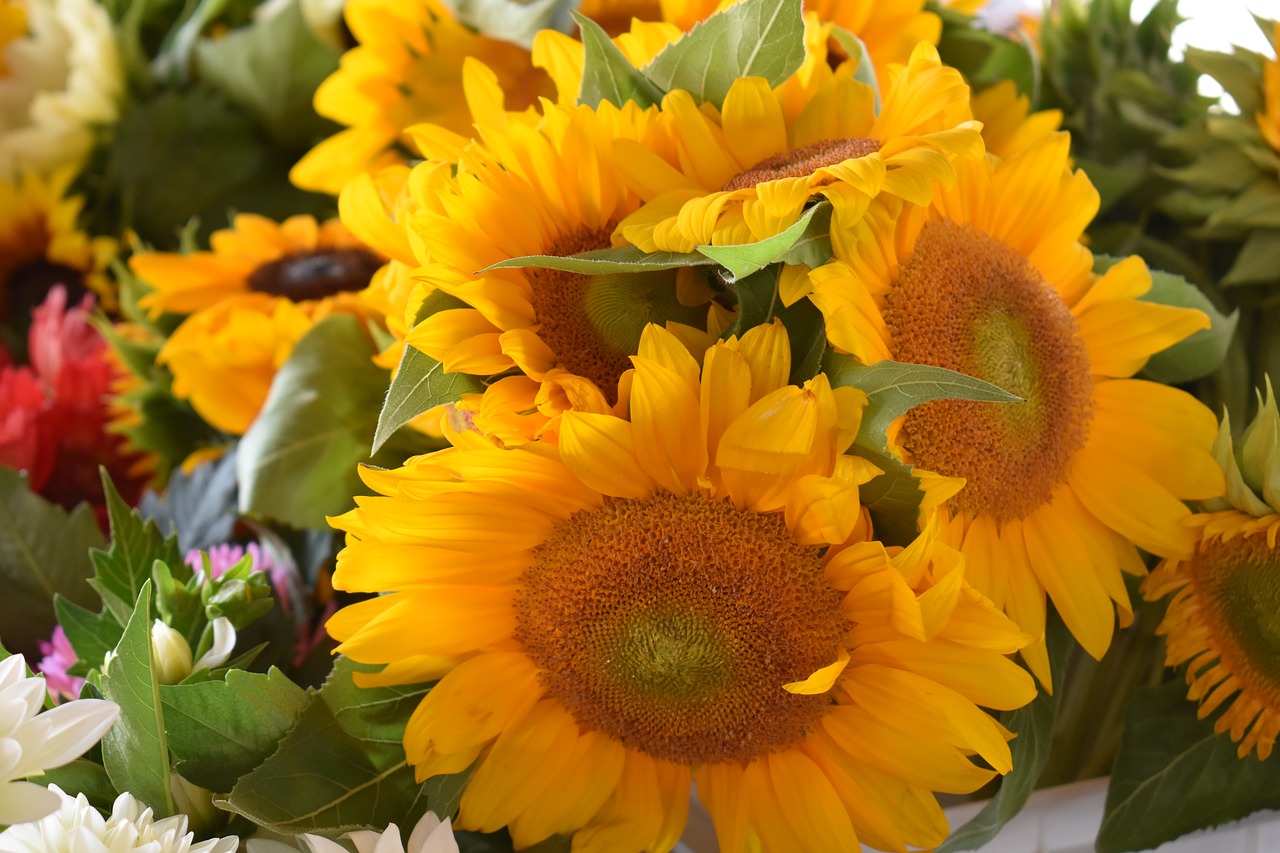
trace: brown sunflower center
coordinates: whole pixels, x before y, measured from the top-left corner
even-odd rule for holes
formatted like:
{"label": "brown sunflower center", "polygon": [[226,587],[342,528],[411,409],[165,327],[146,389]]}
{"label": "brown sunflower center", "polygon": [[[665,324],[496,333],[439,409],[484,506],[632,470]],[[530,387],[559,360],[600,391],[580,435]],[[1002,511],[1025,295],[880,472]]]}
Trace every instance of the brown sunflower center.
{"label": "brown sunflower center", "polygon": [[829,697],[788,694],[781,685],[803,679],[836,659],[837,647],[850,626],[840,612],[841,594],[825,583],[820,550],[795,543],[780,516],[751,513],[722,500],[661,492],[644,499],[608,499],[600,509],[575,514],[535,551],[517,601],[518,637],[537,666],[550,693],[564,702],[581,726],[601,731],[650,756],[685,764],[746,761],[797,742],[824,713]]}
{"label": "brown sunflower center", "polygon": [[[550,269],[528,268],[524,272],[531,286],[530,301],[539,325],[538,336],[554,352],[562,368],[592,381],[612,403],[616,402],[618,378],[631,366],[629,355],[636,353],[643,328],[650,322],[662,324],[669,320],[689,324],[700,324],[706,311],[681,305],[676,295],[674,270],[633,274],[585,275]],[[545,253],[562,256],[609,247],[613,225],[598,229],[584,228],[559,238]]]}
{"label": "brown sunflower center", "polygon": [[1268,547],[1266,535],[1235,536],[1231,540],[1207,539],[1189,565],[1199,604],[1224,665],[1257,696],[1266,697],[1273,709],[1280,709],[1280,549]]}
{"label": "brown sunflower center", "polygon": [[812,175],[819,168],[836,165],[846,160],[859,158],[877,152],[882,144],[878,140],[858,137],[848,137],[823,140],[783,152],[760,161],[748,169],[736,175],[724,184],[722,191],[732,191],[754,187],[768,181]]}
{"label": "brown sunflower center", "polygon": [[373,252],[351,248],[290,254],[260,266],[249,276],[249,286],[251,290],[285,298],[295,302],[321,299],[338,293],[360,291],[367,287],[373,275],[383,263]]}
{"label": "brown sunflower center", "polygon": [[966,478],[966,485],[949,504],[955,510],[992,516],[999,521],[1022,518],[1050,499],[1053,489],[1067,477],[1073,457],[1086,441],[1093,400],[1088,358],[1075,321],[1065,304],[1017,251],[973,227],[944,220],[926,224],[886,298],[885,321],[891,333],[895,360],[944,367],[986,380],[1022,398],[1025,402],[997,403],[957,400],[934,401],[910,410],[902,430],[905,446],[919,466],[944,475]]}
{"label": "brown sunflower center", "polygon": [[30,322],[30,312],[42,303],[52,288],[60,284],[67,288],[67,305],[77,305],[86,292],[84,272],[40,257],[17,265],[0,283],[0,320],[23,325]]}

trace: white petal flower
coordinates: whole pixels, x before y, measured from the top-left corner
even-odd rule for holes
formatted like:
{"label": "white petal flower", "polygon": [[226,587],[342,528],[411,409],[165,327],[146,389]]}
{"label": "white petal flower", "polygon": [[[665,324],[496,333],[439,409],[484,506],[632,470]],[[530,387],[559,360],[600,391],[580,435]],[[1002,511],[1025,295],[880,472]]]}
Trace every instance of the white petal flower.
{"label": "white petal flower", "polygon": [[142,853],[233,853],[239,848],[239,838],[232,837],[193,842],[193,834],[187,830],[187,817],[180,815],[154,821],[152,812],[127,793],[121,794],[114,803],[111,816],[104,819],[82,794],[73,799],[54,785],[48,790],[60,802],[57,810],[40,821],[11,827],[0,835],[0,853]]}
{"label": "white petal flower", "polygon": [[212,622],[213,636],[213,641],[210,649],[195,662],[192,671],[215,668],[226,662],[235,646],[237,635],[234,627],[227,617],[218,617]]}
{"label": "white petal flower", "polygon": [[57,809],[60,801],[45,788],[19,780],[59,767],[77,758],[97,743],[114,722],[121,709],[114,703],[97,699],[84,699],[67,702],[40,714],[46,695],[44,678],[26,676],[24,657],[14,655],[0,662],[0,824],[12,824],[37,820]]}
{"label": "white petal flower", "polygon": [[12,177],[25,168],[46,172],[63,165],[79,165],[92,146],[95,126],[117,122],[124,86],[123,74],[115,44],[111,21],[105,8],[93,0],[15,0],[25,13],[26,34],[0,45],[0,177]]}
{"label": "white petal flower", "polygon": [[193,662],[192,651],[186,639],[177,631],[159,619],[154,619],[150,632],[150,640],[152,655],[152,663],[156,679],[160,684],[169,685],[176,684],[192,672]]}
{"label": "white petal flower", "polygon": [[[384,832],[360,831],[350,833],[349,837],[359,853],[460,853],[449,819],[441,820],[434,814],[428,811],[418,822],[410,836],[407,847],[402,843],[400,831],[396,824],[390,824]],[[311,834],[306,834],[302,836],[306,841],[312,853],[348,853],[347,849],[333,841]],[[247,843],[248,853],[296,853],[296,849],[276,841],[252,839]]]}

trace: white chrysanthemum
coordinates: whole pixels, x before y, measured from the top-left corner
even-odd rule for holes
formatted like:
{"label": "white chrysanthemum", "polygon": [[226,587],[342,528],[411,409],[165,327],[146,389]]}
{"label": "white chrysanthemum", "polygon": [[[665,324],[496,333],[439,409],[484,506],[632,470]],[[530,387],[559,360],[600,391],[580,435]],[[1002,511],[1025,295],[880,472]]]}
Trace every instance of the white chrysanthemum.
{"label": "white chrysanthemum", "polygon": [[[61,766],[80,756],[100,740],[118,716],[120,708],[107,700],[87,699],[66,702],[53,709],[40,713],[46,697],[46,686],[43,677],[27,677],[23,656],[14,655],[0,662],[0,825],[37,820],[55,811],[59,805],[58,797],[42,786],[20,780]],[[0,842],[0,851],[9,849]]]}
{"label": "white chrysanthemum", "polygon": [[50,171],[64,164],[79,164],[93,146],[95,127],[116,122],[124,86],[122,69],[115,44],[111,22],[105,8],[91,0],[0,0],[0,4],[21,8],[25,18],[25,35],[0,44],[0,178],[13,178],[22,170]]}
{"label": "white chrysanthemum", "polygon": [[[350,833],[349,837],[359,853],[458,853],[459,849],[448,818],[442,821],[433,813],[427,812],[419,821],[410,835],[407,846],[402,841],[399,828],[392,822],[384,832],[360,831]],[[276,842],[253,839],[248,842],[248,853],[297,853],[296,848]],[[347,849],[332,841],[310,834],[302,835],[310,846],[311,853],[348,853]]]}
{"label": "white chrysanthemum", "polygon": [[152,810],[144,806],[128,793],[123,793],[115,800],[111,815],[104,819],[82,794],[73,799],[55,785],[48,788],[61,800],[58,810],[38,822],[14,826],[0,834],[0,853],[136,853],[234,853],[240,845],[237,837],[218,838],[194,843],[192,833],[188,832],[186,815],[179,815],[154,821]]}

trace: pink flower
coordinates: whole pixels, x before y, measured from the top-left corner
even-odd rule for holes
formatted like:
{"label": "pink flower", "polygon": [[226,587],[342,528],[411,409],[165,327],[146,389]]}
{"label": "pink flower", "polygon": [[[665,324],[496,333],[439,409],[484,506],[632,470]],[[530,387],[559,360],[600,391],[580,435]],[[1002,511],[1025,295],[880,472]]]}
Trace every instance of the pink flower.
{"label": "pink flower", "polygon": [[78,662],[78,658],[61,625],[55,627],[52,637],[49,641],[41,641],[38,646],[43,657],[37,666],[38,671],[44,674],[47,688],[56,703],[60,698],[77,699],[85,682],[83,678],[68,675],[67,670]]}

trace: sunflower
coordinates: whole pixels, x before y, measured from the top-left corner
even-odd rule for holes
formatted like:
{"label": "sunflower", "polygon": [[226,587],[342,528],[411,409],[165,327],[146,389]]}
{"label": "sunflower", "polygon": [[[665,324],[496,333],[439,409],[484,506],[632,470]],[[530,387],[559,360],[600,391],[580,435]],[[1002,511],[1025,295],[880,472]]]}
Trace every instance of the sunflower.
{"label": "sunflower", "polygon": [[187,254],[144,252],[130,257],[130,270],[153,289],[140,303],[156,317],[165,312],[189,315],[162,346],[157,361],[172,370],[174,395],[187,400],[207,423],[229,434],[243,435],[261,407],[276,371],[286,361],[294,345],[317,321],[333,312],[370,313],[359,297],[384,260],[355,239],[337,219],[319,223],[311,216],[296,216],[279,223],[254,214],[240,214],[229,228],[214,233],[210,239],[211,250]]}
{"label": "sunflower", "polygon": [[1266,399],[1253,425],[1244,434],[1239,448],[1233,448],[1229,419],[1224,415],[1214,452],[1228,479],[1227,497],[1207,504],[1208,511],[1188,520],[1198,539],[1195,553],[1186,559],[1164,560],[1144,583],[1144,596],[1153,601],[1174,593],[1158,632],[1166,637],[1166,666],[1175,667],[1185,664],[1190,699],[1198,702],[1201,719],[1225,706],[1214,727],[1237,741],[1240,759],[1256,749],[1260,760],[1269,757],[1280,729],[1280,648],[1275,603],[1280,584],[1280,485],[1275,474],[1280,456],[1280,417],[1269,381]]}
{"label": "sunflower", "polygon": [[883,192],[927,204],[934,183],[951,181],[955,157],[980,157],[982,150],[978,124],[968,120],[968,87],[956,70],[942,66],[935,48],[919,44],[909,63],[890,74],[878,115],[872,88],[852,78],[848,62],[833,73],[823,61],[815,61],[813,38],[807,38],[810,59],[796,76],[773,91],[762,78],[741,78],[733,83],[719,115],[708,105],[698,106],[688,92],[673,91],[663,100],[661,120],[679,157],[680,169],[670,168],[659,155],[631,142],[618,145],[625,178],[647,202],[644,207],[622,222],[619,232],[628,241],[648,251],[690,251],[697,245],[753,242],[781,232],[796,221],[812,196],[820,195],[833,202],[835,223],[853,224],[874,196]]}
{"label": "sunflower", "polygon": [[1032,679],[1006,656],[1029,638],[963,583],[960,553],[923,537],[904,551],[871,542],[857,487],[879,471],[842,451],[851,443],[866,396],[817,377],[800,387],[785,384],[791,366],[785,329],[778,322],[710,347],[701,368],[682,342],[654,325],[645,329],[629,387],[631,420],[576,411],[564,415],[560,442],[501,449],[473,432],[454,434],[454,446],[393,471],[363,470],[376,496],[332,522],[349,535],[333,578],[338,588],[386,594],[346,607],[327,624],[345,655],[385,667],[365,683],[394,684],[440,679],[407,723],[404,748],[420,779],[474,768],[461,801],[458,826],[488,832],[507,824],[518,848],[575,830],[574,850],[670,850],[682,831],[693,782],[716,824],[721,850],[850,850],[862,840],[886,849],[937,845],[948,831],[932,791],[971,791],[1011,765],[1005,729],[976,707],[1016,708],[1034,696]]}
{"label": "sunflower", "polygon": [[1043,138],[1059,131],[1064,116],[1059,108],[1030,113],[1030,97],[1020,93],[1012,80],[1002,80],[974,96],[971,103],[973,117],[982,124],[982,135],[987,152],[1003,159],[1009,159]]}
{"label": "sunflower", "polygon": [[[408,219],[422,267],[417,274],[425,286],[461,300],[466,306],[438,311],[411,329],[405,341],[443,363],[445,371],[488,376],[517,369],[520,373],[495,382],[486,393],[488,405],[473,404],[481,428],[513,441],[530,438],[559,413],[572,408],[602,412],[613,409],[623,395],[618,386],[647,321],[680,323],[692,333],[707,326],[709,291],[682,284],[680,271],[590,276],[539,268],[484,270],[497,262],[528,255],[564,255],[610,247],[615,226],[640,202],[621,182],[612,144],[620,135],[633,139],[645,138],[655,110],[641,111],[633,103],[620,110],[606,103],[597,111],[584,106],[563,108],[548,104],[546,119],[536,128],[516,121],[504,132],[493,126],[486,131],[484,142],[462,148],[453,178],[448,163],[425,162],[414,170],[435,191],[421,194],[421,208]],[[497,425],[500,417],[516,431]]]}
{"label": "sunflower", "polygon": [[[1265,61],[1262,73],[1263,105],[1256,117],[1258,125],[1265,138],[1272,148],[1280,153],[1280,55],[1276,58]],[[1280,45],[1280,22],[1272,24],[1270,36],[1273,47]]]}
{"label": "sunflower", "polygon": [[[943,540],[964,551],[969,581],[1033,636],[1044,634],[1046,591],[1076,638],[1096,658],[1106,651],[1114,629],[1113,600],[1125,625],[1133,615],[1121,572],[1145,573],[1135,545],[1164,557],[1190,557],[1194,536],[1180,523],[1190,514],[1182,500],[1211,498],[1223,490],[1223,477],[1209,452],[1215,424],[1211,413],[1187,393],[1132,377],[1150,356],[1209,324],[1202,312],[1138,301],[1152,283],[1143,261],[1132,257],[1094,276],[1092,255],[1078,240],[1098,205],[1098,195],[1083,173],[1068,170],[1068,135],[1057,133],[1007,161],[965,162],[954,187],[938,190],[930,206],[915,207],[894,199],[880,199],[855,228],[831,233],[837,260],[812,273],[813,299],[825,316],[830,343],[869,364],[884,359],[944,367],[985,379],[1022,397],[1026,403],[932,402],[911,410],[890,433],[892,449],[914,465],[967,482],[940,510]],[[1022,652],[1038,677],[1048,685],[1048,658],[1042,641]]]}
{"label": "sunflower", "polygon": [[341,65],[316,91],[314,106],[318,113],[348,127],[318,145],[291,169],[290,180],[303,189],[337,194],[347,180],[364,171],[404,161],[413,144],[405,128],[428,121],[469,137],[472,121],[462,86],[463,60],[476,57],[494,72],[511,109],[519,111],[531,106],[547,89],[547,76],[531,65],[529,50],[480,35],[460,23],[440,0],[351,0],[346,7],[346,21],[359,45],[342,56]]}
{"label": "sunflower", "polygon": [[[584,44],[577,39],[554,30],[541,30],[534,38],[532,54],[533,63],[547,72],[556,88],[558,104],[568,107],[576,103],[582,86],[585,52]],[[673,24],[632,18],[627,28],[610,30],[613,42],[628,61],[637,68],[645,67],[665,48],[682,37],[683,31]]]}
{"label": "sunflower", "polygon": [[63,284],[68,288],[68,299],[74,305],[86,291],[92,291],[105,308],[114,309],[115,295],[105,269],[118,248],[110,238],[91,237],[77,228],[77,220],[84,203],[83,197],[66,195],[74,173],[69,169],[62,169],[48,176],[26,173],[13,183],[0,180],[0,327],[24,328],[30,321],[31,311],[43,302],[52,285]]}

